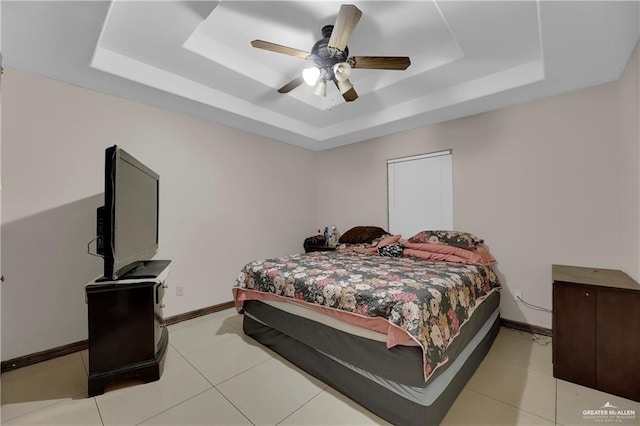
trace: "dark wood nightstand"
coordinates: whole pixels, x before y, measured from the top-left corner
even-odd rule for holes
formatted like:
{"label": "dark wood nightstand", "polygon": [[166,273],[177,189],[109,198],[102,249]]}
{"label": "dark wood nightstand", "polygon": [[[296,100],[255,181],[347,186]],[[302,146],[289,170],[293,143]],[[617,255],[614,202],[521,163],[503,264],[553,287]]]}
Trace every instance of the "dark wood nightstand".
{"label": "dark wood nightstand", "polygon": [[553,265],[552,269],[553,287],[553,364],[555,377],[624,397],[636,401],[640,401],[640,302],[640,285],[623,272],[614,270]]}
{"label": "dark wood nightstand", "polygon": [[308,244],[304,246],[305,250],[306,253],[313,252],[324,251],[322,252],[331,251],[335,251],[336,249],[337,248],[328,246],[320,245],[312,245]]}
{"label": "dark wood nightstand", "polygon": [[335,251],[336,247],[325,245],[325,239],[321,236],[312,236],[314,237],[309,237],[304,240],[303,244],[304,250],[305,248],[305,253],[323,251],[321,252],[328,251]]}

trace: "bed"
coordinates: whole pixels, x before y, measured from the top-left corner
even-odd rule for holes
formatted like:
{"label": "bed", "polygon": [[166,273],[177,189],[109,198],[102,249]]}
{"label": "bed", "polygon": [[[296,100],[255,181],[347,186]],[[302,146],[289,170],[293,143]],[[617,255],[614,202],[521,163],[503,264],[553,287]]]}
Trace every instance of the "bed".
{"label": "bed", "polygon": [[499,330],[500,283],[489,265],[469,262],[434,260],[426,256],[401,255],[417,249],[400,246],[393,257],[381,256],[381,246],[375,250],[315,252],[252,262],[242,269],[233,289],[236,308],[244,312],[243,329],[246,334],[349,397],[380,417],[394,424],[438,424],[487,353]]}

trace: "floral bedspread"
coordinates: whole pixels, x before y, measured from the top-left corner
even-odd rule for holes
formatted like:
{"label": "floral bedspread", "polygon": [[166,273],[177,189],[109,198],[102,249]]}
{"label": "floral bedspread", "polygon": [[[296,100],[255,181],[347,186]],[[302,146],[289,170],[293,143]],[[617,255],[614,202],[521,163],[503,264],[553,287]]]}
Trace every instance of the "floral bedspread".
{"label": "floral bedspread", "polygon": [[350,252],[346,253],[337,251],[292,255],[279,258],[251,262],[243,268],[236,282],[235,287],[270,293],[368,317],[380,317],[406,331],[423,349],[426,380],[437,367],[447,362],[445,351],[478,302],[501,285],[490,267],[446,262],[435,262],[409,258],[391,258]]}

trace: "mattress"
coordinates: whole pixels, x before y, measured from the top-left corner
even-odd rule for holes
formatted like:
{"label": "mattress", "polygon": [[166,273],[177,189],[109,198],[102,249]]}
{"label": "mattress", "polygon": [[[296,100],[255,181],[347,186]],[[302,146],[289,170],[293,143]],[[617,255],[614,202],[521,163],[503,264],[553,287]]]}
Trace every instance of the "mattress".
{"label": "mattress", "polygon": [[[367,329],[351,323],[343,321],[335,317],[324,312],[320,312],[312,309],[306,306],[291,303],[287,301],[273,300],[263,300],[265,304],[272,306],[277,309],[290,313],[297,316],[303,317],[339,330],[345,331],[350,334],[381,342],[387,342],[387,335],[383,332]],[[412,340],[409,340],[398,344],[409,346],[419,346],[418,343]]]}

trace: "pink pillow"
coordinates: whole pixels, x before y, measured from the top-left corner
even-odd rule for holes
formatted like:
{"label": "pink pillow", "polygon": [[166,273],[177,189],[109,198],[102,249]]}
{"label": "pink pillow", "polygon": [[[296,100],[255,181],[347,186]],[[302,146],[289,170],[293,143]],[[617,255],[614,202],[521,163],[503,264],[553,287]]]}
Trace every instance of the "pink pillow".
{"label": "pink pillow", "polygon": [[377,254],[377,248],[375,247],[366,247],[368,248],[362,247],[354,247],[349,250],[350,251],[366,254]]}
{"label": "pink pillow", "polygon": [[[459,247],[427,243],[414,243],[407,241],[401,243],[405,250],[409,249],[412,253],[416,251],[426,252],[441,255],[434,259],[434,256],[430,257],[422,257],[436,260],[443,260],[471,264],[488,265],[496,261],[486,248],[478,245],[474,250],[464,249]],[[415,257],[421,257],[414,254]]]}
{"label": "pink pillow", "polygon": [[439,253],[431,252],[406,248],[403,251],[403,256],[410,257],[414,257],[422,259],[437,261],[441,261],[461,263],[469,263],[464,259],[454,255]]}
{"label": "pink pillow", "polygon": [[496,260],[491,254],[488,249],[487,249],[483,246],[477,246],[476,250],[478,254],[480,254],[485,263],[483,264],[488,265],[495,262]]}
{"label": "pink pillow", "polygon": [[397,243],[401,238],[401,235],[391,235],[384,238],[376,244],[373,245],[373,247],[382,247],[388,245]]}

